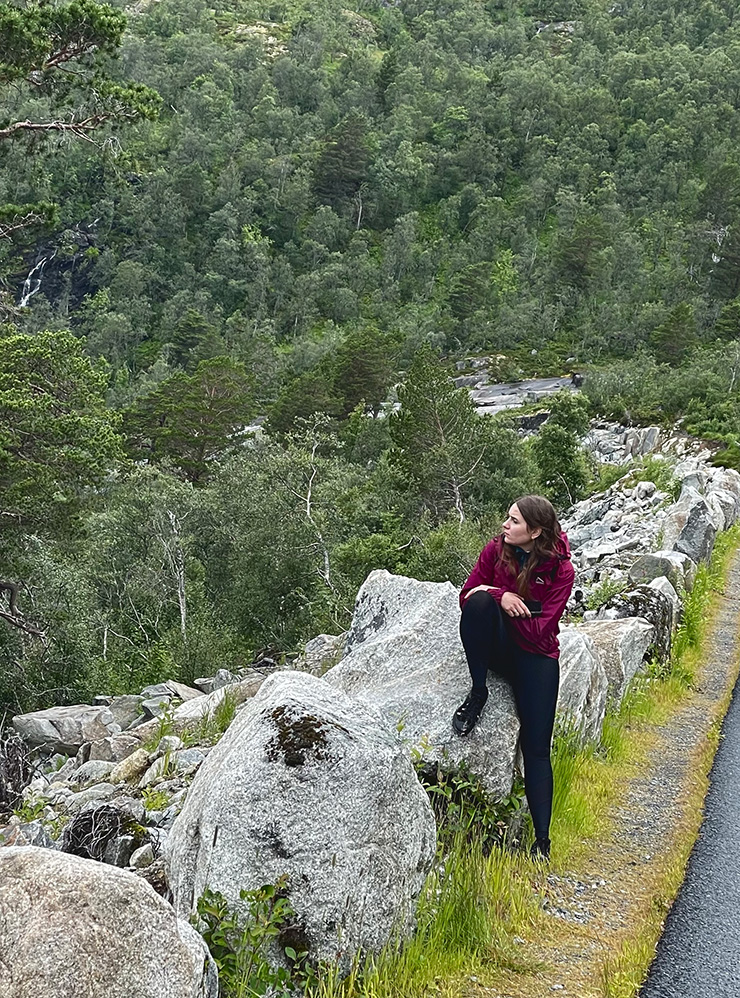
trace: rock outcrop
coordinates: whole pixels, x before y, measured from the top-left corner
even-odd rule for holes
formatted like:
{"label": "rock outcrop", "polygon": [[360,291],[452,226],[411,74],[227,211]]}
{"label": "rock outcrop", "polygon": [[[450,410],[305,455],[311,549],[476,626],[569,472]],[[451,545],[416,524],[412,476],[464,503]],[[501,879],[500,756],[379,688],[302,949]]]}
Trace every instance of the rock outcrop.
{"label": "rock outcrop", "polygon": [[641,586],[613,597],[597,610],[595,621],[602,621],[640,618],[652,626],[651,640],[648,644],[658,661],[667,661],[670,656],[675,616],[673,601],[663,592],[651,586]]}
{"label": "rock outcrop", "polygon": [[679,500],[667,510],[663,522],[663,542],[665,546],[683,553],[697,563],[708,560],[711,556],[717,531],[719,528],[706,499],[692,486],[683,487]]}
{"label": "rock outcrop", "polygon": [[646,654],[654,638],[655,629],[648,621],[640,617],[632,617],[626,619],[590,621],[579,624],[577,630],[593,642],[595,652],[604,669],[608,683],[607,700],[615,705],[620,702],[629,683],[641,668]]}
{"label": "rock outcrop", "polygon": [[[489,698],[479,722],[469,736],[461,740],[452,730],[451,716],[471,685],[459,631],[458,591],[448,583],[421,582],[379,570],[370,575],[358,593],[352,624],[347,636],[345,657],[325,675],[326,680],[371,707],[380,710],[389,725],[400,729],[410,749],[426,760],[451,769],[463,764],[480,779],[493,797],[508,794],[513,780],[519,724],[509,685],[489,674]],[[607,687],[606,675],[588,638],[565,626],[561,633],[561,687],[557,709],[588,737],[598,737],[603,720]]]}
{"label": "rock outcrop", "polygon": [[690,591],[692,587],[696,572],[696,564],[688,556],[681,552],[670,550],[662,550],[642,555],[630,568],[628,574],[629,580],[636,585],[652,582],[655,578],[666,577],[677,592]]}
{"label": "rock outcrop", "polygon": [[606,708],[608,680],[591,638],[572,627],[564,627],[561,632],[560,681],[557,709],[561,721],[576,728],[584,739],[596,740],[600,735]]}
{"label": "rock outcrop", "polygon": [[107,706],[76,705],[56,707],[15,716],[12,721],[14,728],[31,747],[42,748],[50,754],[57,752],[69,755],[77,752],[83,744],[106,738],[121,733],[121,727]]}

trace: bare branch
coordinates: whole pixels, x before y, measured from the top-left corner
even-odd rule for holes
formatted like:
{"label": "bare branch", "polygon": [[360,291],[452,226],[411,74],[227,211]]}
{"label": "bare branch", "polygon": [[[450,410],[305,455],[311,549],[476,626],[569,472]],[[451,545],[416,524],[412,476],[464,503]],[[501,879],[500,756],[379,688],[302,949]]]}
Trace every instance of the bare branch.
{"label": "bare branch", "polygon": [[31,624],[24,621],[22,617],[10,613],[4,610],[0,610],[0,619],[2,619],[32,636],[43,639],[47,638],[45,632]]}
{"label": "bare branch", "polygon": [[92,139],[88,133],[96,130],[100,125],[114,116],[114,112],[95,114],[79,121],[71,120],[67,121],[59,120],[48,122],[34,122],[29,120],[16,122],[4,129],[0,129],[0,140],[12,138],[23,133],[46,133],[53,132],[68,133],[76,137],[92,143]]}
{"label": "bare branch", "polygon": [[32,211],[22,215],[17,215],[7,222],[0,222],[0,239],[4,238],[9,239],[15,233],[31,226],[45,222],[47,220],[41,214]]}

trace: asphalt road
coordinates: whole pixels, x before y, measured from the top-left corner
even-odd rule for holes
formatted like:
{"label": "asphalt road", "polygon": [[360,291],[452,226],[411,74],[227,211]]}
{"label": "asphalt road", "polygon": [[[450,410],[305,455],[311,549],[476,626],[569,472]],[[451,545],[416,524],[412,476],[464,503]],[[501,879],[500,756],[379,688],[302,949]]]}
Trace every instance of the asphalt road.
{"label": "asphalt road", "polygon": [[647,979],[640,992],[642,998],[740,998],[740,680],[735,688],[730,707],[723,724],[721,741],[710,776],[710,787],[705,803],[705,817],[688,865],[687,875],[669,915]]}

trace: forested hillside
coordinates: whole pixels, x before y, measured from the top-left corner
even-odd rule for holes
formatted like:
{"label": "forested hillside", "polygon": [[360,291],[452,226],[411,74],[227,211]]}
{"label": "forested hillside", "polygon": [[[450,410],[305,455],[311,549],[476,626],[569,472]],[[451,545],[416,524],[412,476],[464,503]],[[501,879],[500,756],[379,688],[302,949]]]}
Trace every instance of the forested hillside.
{"label": "forested hillside", "polygon": [[[6,580],[0,636],[0,701],[30,706],[173,675],[189,678],[221,666],[240,667],[265,645],[284,653],[318,631],[344,628],[357,587],[373,567],[459,582],[509,498],[526,489],[547,490],[562,507],[590,485],[575,442],[587,419],[586,400],[563,398],[537,442],[524,444],[505,421],[478,418],[466,394],[452,390],[446,361],[479,351],[498,355],[501,377],[598,365],[586,381],[593,410],[636,419],[674,419],[737,450],[740,349],[740,15],[730,2],[547,2],[362,3],[350,9],[333,1],[259,3],[146,0],[112,10],[85,0],[54,6],[21,1],[0,7],[0,304],[5,325],[0,344],[0,575]],[[401,416],[372,419],[400,378]],[[257,415],[268,418],[256,441],[245,430]]]}

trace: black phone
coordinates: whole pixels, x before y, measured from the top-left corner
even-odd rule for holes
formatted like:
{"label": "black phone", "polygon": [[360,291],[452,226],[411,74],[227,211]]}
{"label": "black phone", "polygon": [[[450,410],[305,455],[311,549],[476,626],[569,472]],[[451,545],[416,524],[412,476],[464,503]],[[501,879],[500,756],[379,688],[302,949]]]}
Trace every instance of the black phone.
{"label": "black phone", "polygon": [[525,605],[527,606],[531,613],[532,617],[541,616],[542,612],[542,606],[541,601],[535,600],[524,600]]}

